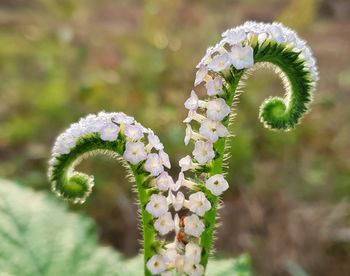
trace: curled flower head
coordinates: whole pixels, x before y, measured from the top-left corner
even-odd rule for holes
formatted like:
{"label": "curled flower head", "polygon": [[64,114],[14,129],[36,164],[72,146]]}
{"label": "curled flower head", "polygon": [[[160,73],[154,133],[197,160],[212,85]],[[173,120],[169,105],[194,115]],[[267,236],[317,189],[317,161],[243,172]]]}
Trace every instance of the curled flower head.
{"label": "curled flower head", "polygon": [[[279,23],[268,24],[252,22],[247,22],[241,26],[225,32],[221,41],[208,49],[198,66],[194,86],[204,84],[208,97],[201,101],[194,90],[184,104],[189,114],[184,121],[187,125],[184,141],[186,145],[193,139],[194,147],[192,155],[182,158],[179,163],[181,171],[176,182],[165,171],[171,164],[163,145],[153,131],[144,127],[123,113],[111,113],[101,112],[96,115],[89,115],[74,124],[56,139],[49,165],[49,177],[56,194],[75,203],[83,203],[92,190],[94,183],[94,177],[73,170],[84,157],[99,153],[103,153],[119,160],[125,158],[123,163],[135,180],[138,191],[144,234],[145,274],[168,276],[176,269],[178,273],[189,275],[203,275],[206,267],[213,242],[212,234],[215,229],[218,198],[229,186],[223,175],[225,166],[225,146],[227,142],[230,110],[238,96],[237,92],[255,64],[261,67],[268,65],[281,77],[286,91],[286,97],[271,97],[265,100],[260,108],[259,117],[262,123],[270,129],[287,131],[293,128],[308,109],[319,77],[316,61],[309,47],[295,32]],[[156,240],[163,235],[167,235],[173,231],[175,235],[174,241],[168,245],[165,240]],[[170,205],[174,210],[168,210]]]}

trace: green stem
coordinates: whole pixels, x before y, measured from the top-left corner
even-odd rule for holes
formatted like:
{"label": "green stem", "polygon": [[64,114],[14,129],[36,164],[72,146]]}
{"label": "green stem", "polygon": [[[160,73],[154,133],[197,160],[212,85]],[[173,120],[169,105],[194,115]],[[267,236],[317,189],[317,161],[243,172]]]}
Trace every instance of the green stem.
{"label": "green stem", "polygon": [[[202,252],[201,263],[205,268],[208,262],[213,242],[216,223],[217,211],[220,199],[220,197],[214,195],[203,187],[203,191],[205,192],[206,196],[211,203],[212,207],[204,216],[205,225],[205,229],[201,236],[201,242]],[[214,145],[214,149],[216,153],[214,160],[212,161],[208,175],[209,177],[214,175],[223,173],[223,166],[225,150],[226,138],[221,138],[216,141]],[[226,103],[230,106],[232,106],[236,92],[237,87],[240,80],[243,74],[243,71],[239,71],[235,74],[231,74],[225,77],[226,82],[227,80],[227,85],[224,89],[225,95],[224,95]],[[229,118],[222,123],[228,128],[229,122]]]}
{"label": "green stem", "polygon": [[[276,97],[267,99],[260,110],[260,118],[267,127],[278,130],[286,130],[290,129],[296,125],[301,117],[307,110],[307,106],[311,99],[311,92],[312,87],[309,74],[304,68],[304,61],[299,59],[299,53],[294,52],[282,45],[278,45],[274,42],[270,41],[260,45],[254,45],[254,63],[260,63],[265,62],[270,63],[278,67],[287,77],[290,88],[288,101]],[[213,195],[202,185],[201,189],[206,195],[213,207],[204,215],[205,229],[201,237],[202,254],[201,263],[206,268],[213,243],[217,212],[218,205],[221,198]],[[237,70],[231,67],[230,71],[220,73],[227,83],[223,87],[224,94],[221,97],[225,100],[228,106],[232,106],[236,95],[237,88],[245,70]],[[213,144],[216,155],[209,167],[208,177],[217,174],[222,174],[224,165],[225,145],[227,138],[221,138]],[[229,120],[227,117],[223,122],[225,127],[229,127]],[[201,179],[199,177],[200,169],[197,172],[197,179]]]}
{"label": "green stem", "polygon": [[153,225],[153,219],[151,215],[145,210],[146,204],[149,202],[151,194],[146,190],[147,182],[143,174],[138,174],[135,166],[131,167],[131,168],[135,177],[135,181],[137,186],[140,205],[141,218],[142,222],[143,240],[144,270],[144,276],[150,276],[152,275],[149,271],[146,266],[147,262],[152,256],[156,254],[156,242],[155,238],[156,234]]}

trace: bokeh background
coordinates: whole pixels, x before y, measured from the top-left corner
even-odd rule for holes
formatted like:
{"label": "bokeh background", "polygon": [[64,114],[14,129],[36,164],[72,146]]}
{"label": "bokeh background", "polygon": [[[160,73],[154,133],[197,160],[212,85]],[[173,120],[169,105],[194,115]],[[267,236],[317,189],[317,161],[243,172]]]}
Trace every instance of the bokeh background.
{"label": "bokeh background", "polygon": [[[193,86],[196,65],[210,45],[215,44],[224,30],[250,20],[269,22],[277,20],[298,31],[314,51],[320,70],[320,80],[311,111],[296,130],[286,133],[271,132],[263,128],[257,118],[259,105],[266,96],[283,94],[279,79],[270,72],[258,71],[249,81],[240,103],[232,130],[236,136],[232,141],[229,179],[230,189],[224,195],[225,208],[221,210],[221,226],[218,231],[216,246],[218,256],[236,256],[241,252],[248,252],[252,257],[254,269],[257,275],[350,275],[350,25],[350,2],[346,0],[242,0],[236,1],[142,0],[60,0],[0,0],[0,177],[10,179],[37,190],[49,190],[46,171],[51,148],[56,136],[71,123],[88,114],[100,111],[123,111],[154,130],[165,144],[173,165],[172,174],[176,176],[178,159],[192,150],[183,144],[184,127],[181,121],[187,116],[183,104]],[[73,211],[86,213],[96,221],[102,243],[111,245],[127,256],[134,256],[140,250],[135,198],[121,166],[103,157],[85,161],[80,167],[84,171],[94,174],[97,184],[91,198],[82,206],[70,206]]]}

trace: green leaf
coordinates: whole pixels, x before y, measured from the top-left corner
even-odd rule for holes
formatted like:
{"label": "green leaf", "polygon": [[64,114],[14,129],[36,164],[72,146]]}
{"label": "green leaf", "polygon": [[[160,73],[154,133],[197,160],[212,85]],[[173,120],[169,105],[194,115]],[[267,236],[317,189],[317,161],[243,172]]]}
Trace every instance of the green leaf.
{"label": "green leaf", "polygon": [[[88,218],[68,212],[66,208],[55,198],[45,193],[34,192],[28,189],[8,181],[0,180],[0,267],[1,275],[19,275],[23,276],[58,275],[125,275],[122,267],[123,261],[120,254],[107,247],[98,246],[97,237],[93,222]],[[139,269],[142,270],[142,264]]]}

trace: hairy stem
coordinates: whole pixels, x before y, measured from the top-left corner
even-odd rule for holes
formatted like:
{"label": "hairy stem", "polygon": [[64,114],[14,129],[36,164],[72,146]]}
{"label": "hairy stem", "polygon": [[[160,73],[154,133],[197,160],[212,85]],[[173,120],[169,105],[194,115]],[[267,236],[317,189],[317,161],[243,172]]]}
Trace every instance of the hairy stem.
{"label": "hairy stem", "polygon": [[131,167],[131,168],[135,177],[135,182],[137,187],[140,206],[140,212],[142,224],[143,238],[144,272],[144,276],[148,276],[152,275],[147,268],[146,264],[149,259],[156,253],[156,247],[154,246],[156,242],[155,239],[156,234],[153,225],[153,218],[145,209],[146,204],[150,201],[150,195],[145,188],[147,182],[143,174],[138,174],[136,165]]}
{"label": "hairy stem", "polygon": [[[210,254],[213,242],[216,223],[217,211],[220,199],[220,197],[214,195],[207,190],[205,193],[208,199],[212,203],[212,208],[205,214],[204,219],[206,228],[202,234],[201,239],[202,255],[201,260],[201,264],[206,268]],[[225,150],[226,138],[220,138],[214,143],[214,148],[216,155],[211,165],[209,170],[208,177],[212,176],[216,174],[222,174],[223,170]],[[243,74],[243,70],[234,74],[230,74],[224,78],[227,82],[227,85],[224,89],[225,95],[225,100],[228,105],[232,106],[235,96],[238,84]],[[222,123],[228,128],[229,122],[229,118]]]}
{"label": "hairy stem", "polygon": [[[308,102],[310,101],[310,96],[309,92],[310,86],[308,79],[307,73],[304,69],[303,62],[298,63],[298,53],[292,53],[273,43],[261,46],[255,44],[254,51],[254,63],[269,63],[278,67],[287,78],[290,91],[289,102],[284,102],[286,106],[285,114],[281,120],[274,120],[275,113],[269,114],[265,117],[263,112],[260,113],[261,118],[269,127],[286,130],[294,126],[299,119],[302,113],[306,111]],[[203,249],[202,253],[201,264],[206,267],[213,243],[217,213],[220,197],[213,195],[209,192],[205,192],[213,207],[204,215],[204,220],[206,224],[206,228],[201,237],[201,245]],[[232,106],[236,96],[239,83],[246,70],[236,70],[232,67],[229,72],[221,74],[227,83],[223,88],[224,93],[221,97],[225,100],[228,106]],[[210,166],[208,177],[218,174],[225,173],[224,168],[225,145],[228,138],[221,138],[214,143],[215,157]],[[222,122],[225,127],[229,127],[229,117]],[[294,62],[295,66],[290,65]]]}

